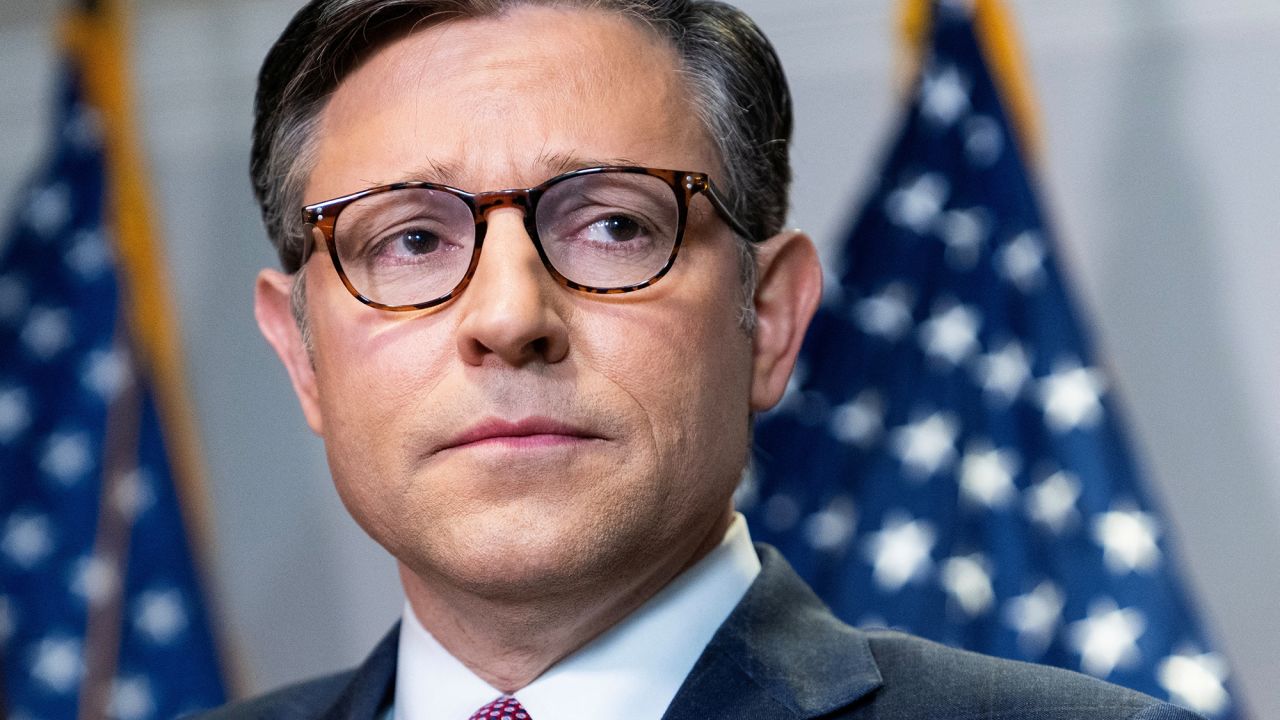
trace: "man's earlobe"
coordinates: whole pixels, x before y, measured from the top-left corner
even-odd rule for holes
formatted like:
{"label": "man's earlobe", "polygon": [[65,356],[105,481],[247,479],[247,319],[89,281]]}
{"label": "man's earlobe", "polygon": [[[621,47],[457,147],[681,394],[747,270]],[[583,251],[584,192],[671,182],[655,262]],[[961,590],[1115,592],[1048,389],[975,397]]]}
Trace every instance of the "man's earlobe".
{"label": "man's earlobe", "polygon": [[264,269],[259,273],[255,286],[255,317],[262,334],[278,355],[289,375],[309,426],[318,435],[323,435],[322,414],[320,410],[314,367],[291,308],[294,277],[271,269]]}
{"label": "man's earlobe", "polygon": [[820,302],[823,275],[817,251],[811,239],[802,232],[793,230],[781,233],[761,245],[757,256],[758,284],[754,300],[757,319],[754,339],[753,376],[751,399],[752,410],[758,412],[769,409],[779,402],[786,387],[811,319]]}

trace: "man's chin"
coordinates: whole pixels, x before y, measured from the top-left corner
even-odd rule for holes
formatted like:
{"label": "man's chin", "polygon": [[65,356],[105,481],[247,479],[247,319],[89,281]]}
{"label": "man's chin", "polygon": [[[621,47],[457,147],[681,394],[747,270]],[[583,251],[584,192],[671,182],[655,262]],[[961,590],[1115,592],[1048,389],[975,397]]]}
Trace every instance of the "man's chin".
{"label": "man's chin", "polygon": [[425,584],[444,583],[454,591],[497,602],[524,602],[590,594],[594,587],[618,582],[621,576],[636,570],[637,546],[646,545],[647,534],[622,526],[606,531],[598,527],[554,521],[554,515],[515,517],[500,515],[454,526],[445,542],[406,553],[401,559]]}

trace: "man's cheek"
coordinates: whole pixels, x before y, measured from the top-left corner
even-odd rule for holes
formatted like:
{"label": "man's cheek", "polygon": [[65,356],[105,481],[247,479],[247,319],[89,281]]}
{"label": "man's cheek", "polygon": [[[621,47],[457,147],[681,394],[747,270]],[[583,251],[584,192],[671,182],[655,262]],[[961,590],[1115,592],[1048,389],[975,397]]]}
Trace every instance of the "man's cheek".
{"label": "man's cheek", "polygon": [[368,352],[356,358],[350,358],[348,367],[337,369],[335,374],[352,387],[355,402],[365,405],[384,405],[388,415],[393,415],[415,405],[424,397],[433,393],[447,377],[450,359],[442,342],[429,334],[405,332],[395,337],[393,341],[372,345]]}

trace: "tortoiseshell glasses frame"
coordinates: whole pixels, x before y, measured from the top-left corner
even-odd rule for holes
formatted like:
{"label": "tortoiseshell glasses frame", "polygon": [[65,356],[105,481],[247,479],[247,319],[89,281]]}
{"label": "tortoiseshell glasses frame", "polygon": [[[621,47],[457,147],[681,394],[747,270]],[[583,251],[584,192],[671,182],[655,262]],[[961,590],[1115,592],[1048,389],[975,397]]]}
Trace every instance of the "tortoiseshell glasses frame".
{"label": "tortoiseshell glasses frame", "polygon": [[[682,243],[690,203],[695,195],[703,194],[735,234],[750,242],[759,242],[731,212],[727,203],[706,173],[627,166],[590,167],[560,174],[534,187],[475,193],[436,183],[412,181],[379,186],[305,207],[302,212],[308,235],[301,262],[306,262],[317,240],[323,242],[338,275],[349,293],[365,305],[388,311],[414,311],[438,306],[461,294],[476,271],[487,228],[487,213],[494,209],[510,207],[523,209],[525,230],[533,242],[544,267],[558,283],[573,290],[593,294],[617,294],[631,292],[653,285],[670,271]],[[434,220],[435,224],[462,234],[463,209],[444,197],[455,198],[468,208],[475,229],[472,238],[461,237],[455,246],[464,253],[467,239],[472,245],[465,271],[456,282],[451,282],[457,270],[436,270],[438,276],[446,271],[448,292],[411,302],[382,302],[390,298],[371,298],[346,271],[339,249],[344,237],[338,218],[349,206],[384,194],[409,190],[420,191],[420,195],[458,214],[445,221]],[[561,184],[576,180],[584,187],[608,196],[610,183],[649,184],[646,190],[662,194],[652,181],[635,179],[631,176],[648,176],[661,181],[671,190],[674,207],[662,207],[670,226],[660,228],[662,245],[647,263],[662,261],[641,280],[603,286],[568,277],[555,265],[540,235],[538,217],[539,202],[558,186],[571,189],[578,187]],[[622,219],[624,234],[638,223],[619,211],[611,214],[601,210],[587,230],[603,223],[614,231]],[[438,253],[439,237],[435,231],[422,232],[414,226],[407,232],[401,229],[397,241],[410,237],[416,242],[428,235],[428,253]],[[615,257],[607,254],[626,244],[596,243],[610,249],[601,253],[600,266],[616,263],[625,269],[631,260],[626,251]],[[412,265],[412,261],[423,256],[410,249],[407,263],[396,257],[390,265]],[[569,190],[561,190],[577,203],[597,202],[595,198],[577,200]],[[671,247],[664,258],[660,257],[668,241]],[[658,202],[656,197],[646,199],[651,204]],[[364,207],[375,207],[371,199]],[[430,273],[433,268],[427,267],[421,273]],[[408,192],[397,197],[408,199]],[[463,257],[455,258],[459,267]],[[565,212],[554,208],[550,213]]]}

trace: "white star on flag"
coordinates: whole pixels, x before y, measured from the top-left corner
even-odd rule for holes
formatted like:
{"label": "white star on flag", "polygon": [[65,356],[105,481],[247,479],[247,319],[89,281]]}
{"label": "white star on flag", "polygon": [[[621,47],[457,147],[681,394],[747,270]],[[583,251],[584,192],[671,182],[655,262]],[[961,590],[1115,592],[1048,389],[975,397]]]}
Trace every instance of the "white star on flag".
{"label": "white star on flag", "polygon": [[886,516],[882,530],[867,535],[865,549],[867,558],[873,565],[873,576],[877,586],[886,591],[896,592],[906,584],[923,578],[933,564],[930,555],[936,539],[936,532],[931,524],[922,520],[913,520],[907,515],[899,513]]}
{"label": "white star on flag", "polygon": [[903,464],[909,478],[920,481],[927,479],[954,462],[957,454],[955,444],[959,429],[958,421],[951,413],[937,412],[893,431],[891,442],[893,451]]}
{"label": "white star on flag", "polygon": [[1228,674],[1226,659],[1215,653],[1198,653],[1192,650],[1185,650],[1162,660],[1157,669],[1157,680],[1174,702],[1204,715],[1217,716],[1227,709],[1230,701],[1225,685]]}
{"label": "white star on flag", "polygon": [[154,504],[155,498],[150,482],[148,473],[140,469],[136,469],[125,473],[119,478],[113,490],[112,501],[116,509],[124,518],[132,520],[147,510]]}
{"label": "white star on flag", "polygon": [[20,388],[9,388],[0,391],[0,443],[8,443],[27,430],[31,422],[30,403],[26,391]]}
{"label": "white star on flag", "polygon": [[1093,539],[1104,549],[1104,561],[1112,573],[1119,575],[1135,571],[1151,571],[1159,565],[1161,553],[1156,541],[1160,531],[1152,514],[1137,511],[1112,508],[1109,512],[1098,515],[1093,522]]}
{"label": "white star on flag", "polygon": [[973,269],[981,256],[981,250],[989,230],[990,220],[989,215],[982,207],[949,210],[944,214],[941,226],[941,237],[946,246],[945,259],[952,268],[961,272]]}
{"label": "white star on flag", "polygon": [[154,711],[154,698],[150,683],[145,676],[135,676],[126,678],[120,678],[114,681],[109,702],[110,716],[118,720],[144,720],[152,715]]}
{"label": "white star on flag", "polygon": [[87,360],[81,378],[81,384],[107,402],[116,398],[132,379],[133,373],[129,356],[119,348],[91,352]]}
{"label": "white star on flag", "polygon": [[69,637],[48,637],[39,642],[34,652],[30,670],[31,676],[55,693],[64,694],[73,692],[83,672],[80,641]]}
{"label": "white star on flag", "polygon": [[118,577],[114,564],[94,554],[93,556],[81,558],[77,563],[72,575],[71,590],[83,598],[91,605],[97,605],[109,597],[116,590]]}
{"label": "white star on flag", "polygon": [[15,564],[25,569],[31,569],[46,558],[53,550],[52,530],[48,517],[27,512],[19,512],[10,516],[6,524],[3,539],[0,539],[0,549]]}
{"label": "white star on flag", "polygon": [[881,292],[863,299],[854,306],[853,317],[860,329],[866,334],[894,341],[902,337],[911,328],[913,299],[911,289],[900,283],[890,283]]}
{"label": "white star on flag", "polygon": [[1045,526],[1053,532],[1059,534],[1078,519],[1079,514],[1075,506],[1082,492],[1081,481],[1074,475],[1060,470],[1028,489],[1025,498],[1028,513],[1032,520]]}
{"label": "white star on flag", "polygon": [[998,250],[995,259],[997,269],[1003,277],[1025,293],[1036,289],[1045,278],[1044,264],[1047,254],[1043,240],[1035,231],[1027,231],[1020,234]]}
{"label": "white star on flag", "polygon": [[1014,597],[1005,606],[1004,615],[1005,623],[1017,633],[1019,645],[1026,656],[1034,660],[1040,659],[1048,648],[1061,621],[1066,597],[1053,582],[1046,580],[1040,582],[1030,593]]}
{"label": "white star on flag", "polygon": [[921,345],[925,352],[932,358],[943,360],[954,366],[961,364],[979,349],[978,333],[982,321],[980,313],[972,307],[958,304],[944,305],[922,324],[919,332]]}
{"label": "white star on flag", "polygon": [[953,557],[945,561],[941,570],[941,578],[944,589],[959,606],[968,617],[976,617],[986,612],[994,603],[994,593],[991,580],[991,565],[989,559],[979,553],[970,555]]}
{"label": "white star on flag", "polygon": [[42,473],[65,487],[71,486],[82,480],[93,464],[90,448],[90,440],[87,434],[81,431],[66,431],[54,433],[46,442],[39,464]]}
{"label": "white star on flag", "polygon": [[1019,396],[1031,376],[1030,360],[1022,344],[1015,340],[1011,340],[1003,345],[999,350],[982,356],[976,362],[976,375],[985,393],[1007,404]]}
{"label": "white star on flag", "polygon": [[923,116],[935,125],[948,126],[952,124],[970,109],[968,81],[955,66],[949,65],[940,69],[932,67],[924,76],[921,86],[921,111]]}
{"label": "white star on flag", "polygon": [[965,120],[962,130],[964,139],[965,154],[971,165],[977,168],[986,168],[995,163],[1003,153],[1005,145],[1005,136],[999,124],[987,115],[974,115]]}
{"label": "white star on flag", "polygon": [[1136,642],[1145,632],[1147,624],[1144,614],[1135,608],[1119,609],[1113,600],[1105,599],[1092,602],[1086,618],[1071,624],[1067,629],[1069,642],[1074,650],[1081,655],[1081,669],[1086,673],[1105,679],[1118,667],[1130,667],[1142,658]]}
{"label": "white star on flag", "polygon": [[143,593],[136,602],[134,616],[134,626],[152,642],[159,645],[166,644],[171,641],[180,633],[186,629],[188,622],[183,600],[178,590],[153,590]]}
{"label": "white star on flag", "polygon": [[945,176],[938,173],[925,173],[900,186],[890,194],[886,201],[886,214],[893,223],[910,229],[916,234],[922,236],[931,229],[942,210],[950,192],[950,186]]}
{"label": "white star on flag", "polygon": [[764,518],[766,527],[773,532],[784,532],[794,527],[801,517],[801,508],[795,498],[786,493],[777,493],[769,498],[764,505]]}
{"label": "white star on flag", "polygon": [[1094,428],[1103,417],[1101,397],[1107,387],[1102,373],[1095,369],[1081,367],[1078,363],[1067,361],[1058,363],[1053,373],[1039,381],[1038,395],[1048,426],[1056,432],[1063,433],[1080,428]]}
{"label": "white star on flag", "polygon": [[831,500],[824,509],[812,514],[807,520],[804,528],[806,540],[816,550],[832,552],[844,550],[853,536],[856,526],[856,514],[854,505],[848,497],[840,496]]}
{"label": "white star on flag", "polygon": [[81,279],[86,281],[95,279],[111,267],[112,257],[111,250],[101,232],[87,229],[79,231],[76,235],[72,245],[66,253],[64,258],[68,265]]}
{"label": "white star on flag", "polygon": [[35,190],[26,208],[26,219],[31,228],[42,238],[46,239],[50,238],[63,229],[70,219],[71,214],[70,199],[70,189],[66,184],[58,183]]}
{"label": "white star on flag", "polygon": [[965,499],[988,508],[1002,508],[1008,505],[1016,493],[1014,478],[1022,465],[1016,451],[992,449],[988,444],[973,443],[969,446],[961,463],[960,476],[960,492]]}
{"label": "white star on flag", "polygon": [[838,407],[831,413],[830,428],[833,436],[844,443],[866,448],[875,442],[883,431],[883,408],[880,394],[872,389],[862,390],[854,400]]}
{"label": "white star on flag", "polygon": [[72,344],[72,337],[70,324],[66,311],[41,307],[32,309],[21,332],[21,340],[35,358],[44,361],[48,361]]}

